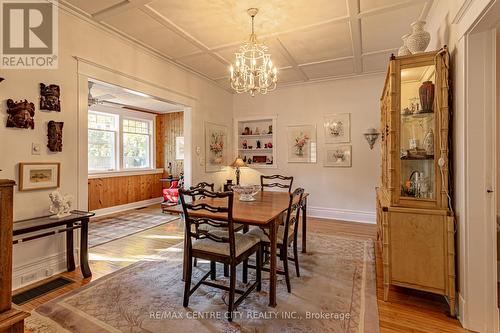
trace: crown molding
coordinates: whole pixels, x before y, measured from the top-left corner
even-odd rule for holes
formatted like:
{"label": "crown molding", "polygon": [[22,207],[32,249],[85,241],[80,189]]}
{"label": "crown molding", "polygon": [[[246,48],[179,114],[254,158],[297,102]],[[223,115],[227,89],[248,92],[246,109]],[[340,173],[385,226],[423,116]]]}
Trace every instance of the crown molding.
{"label": "crown molding", "polygon": [[227,92],[232,92],[207,76],[191,68],[176,61],[157,50],[124,33],[120,32],[110,26],[94,21],[91,16],[80,9],[64,0],[60,0],[57,2],[51,2],[61,10],[87,23],[93,27],[107,33],[111,36],[117,38],[131,46],[139,49],[145,53],[158,59],[166,62],[172,65],[186,73],[191,74],[209,83],[214,86]]}

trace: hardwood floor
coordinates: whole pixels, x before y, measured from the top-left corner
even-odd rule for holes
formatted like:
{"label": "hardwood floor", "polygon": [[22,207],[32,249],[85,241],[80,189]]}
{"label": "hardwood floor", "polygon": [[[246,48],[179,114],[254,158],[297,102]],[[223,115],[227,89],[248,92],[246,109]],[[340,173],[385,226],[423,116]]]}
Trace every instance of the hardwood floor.
{"label": "hardwood floor", "polygon": [[[76,282],[21,306],[23,310],[30,311],[40,305],[56,297],[79,287],[140,260],[154,260],[155,255],[160,251],[181,242],[183,237],[182,224],[179,219],[164,225],[160,226],[105,244],[90,249],[90,264],[93,274],[92,278],[84,279],[79,270],[70,273],[66,272],[61,275]],[[376,249],[377,272],[377,293],[381,333],[430,333],[469,332],[461,327],[459,321],[446,315],[448,306],[442,297],[400,288],[391,289],[388,302],[383,302],[382,270],[380,249]],[[312,232],[352,237],[371,238],[375,240],[376,229],[374,225],[309,218],[308,232]],[[158,209],[156,206],[148,209]]]}

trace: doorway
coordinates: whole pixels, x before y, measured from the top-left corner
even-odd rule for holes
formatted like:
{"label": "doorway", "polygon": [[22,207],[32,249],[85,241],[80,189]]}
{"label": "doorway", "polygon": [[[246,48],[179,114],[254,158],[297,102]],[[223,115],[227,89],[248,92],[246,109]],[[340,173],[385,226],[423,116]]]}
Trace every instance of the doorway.
{"label": "doorway", "polygon": [[181,184],[184,172],[184,133],[183,128],[184,106],[161,100],[141,92],[92,79],[89,79],[88,85],[87,145],[88,175],[88,209],[96,213],[89,230],[89,246],[92,247],[173,221],[177,217],[164,215],[158,204],[170,197],[170,193],[176,192]]}
{"label": "doorway", "polygon": [[[458,65],[463,64],[463,73],[460,67],[455,70],[463,81],[456,84],[463,84],[464,94],[457,94],[457,112],[465,111],[459,115],[464,134],[456,139],[464,149],[457,153],[463,156],[464,164],[462,171],[464,182],[459,184],[464,193],[457,193],[462,214],[459,218],[460,253],[460,310],[461,320],[465,327],[480,332],[499,332],[499,326],[497,254],[498,249],[497,240],[497,161],[500,157],[497,152],[499,148],[498,142],[499,132],[497,110],[497,28],[500,22],[500,2],[491,2],[467,31],[462,44],[464,57],[457,60]],[[456,89],[460,93],[462,89]]]}

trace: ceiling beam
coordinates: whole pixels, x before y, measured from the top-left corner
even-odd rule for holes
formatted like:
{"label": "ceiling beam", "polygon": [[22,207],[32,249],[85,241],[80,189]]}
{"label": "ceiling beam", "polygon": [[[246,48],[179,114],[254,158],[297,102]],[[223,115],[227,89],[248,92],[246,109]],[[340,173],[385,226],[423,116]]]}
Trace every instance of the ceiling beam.
{"label": "ceiling beam", "polygon": [[[338,17],[333,19],[321,21],[313,24],[301,26],[286,30],[265,34],[259,34],[258,36],[260,40],[271,38],[278,37],[283,34],[289,33],[293,33],[302,31],[312,29],[326,25],[331,24],[349,22],[349,16],[344,16],[342,17]],[[230,48],[236,48],[244,41],[235,42],[224,44],[218,45],[211,48],[209,50],[216,52]],[[182,56],[183,59],[199,55],[204,52],[195,52],[190,54]]]}
{"label": "ceiling beam", "polygon": [[308,81],[310,79],[309,78],[305,73],[302,68],[299,67],[294,57],[293,57],[285,46],[279,38],[277,38],[277,45],[281,48],[282,54],[285,57],[292,67],[294,69],[297,71],[304,81]]}
{"label": "ceiling beam", "polygon": [[299,64],[298,66],[301,67],[313,65],[323,64],[325,63],[336,62],[346,60],[352,60],[355,58],[352,56],[347,56],[345,57],[341,57],[337,58],[329,59],[318,61],[311,62]]}
{"label": "ceiling beam", "polygon": [[[197,56],[198,55],[208,54],[209,55],[221,63],[225,65],[229,65],[228,61],[224,58],[218,54],[214,52],[206,45],[193,36],[156,10],[149,6],[146,5],[141,8],[142,13],[143,12],[171,31],[181,37],[195,46],[201,50],[201,52],[197,52]],[[177,59],[183,59],[186,57],[181,57]]]}
{"label": "ceiling beam", "polygon": [[356,74],[360,74],[363,70],[362,61],[362,46],[361,25],[361,21],[359,17],[360,7],[359,0],[347,0],[348,13],[350,18],[349,23],[350,31],[351,33],[352,47],[354,59],[354,69]]}
{"label": "ceiling beam", "polygon": [[361,12],[358,13],[358,17],[360,18],[386,13],[395,10],[409,7],[413,5],[424,3],[428,2],[430,0],[407,0],[397,3],[388,5],[368,10]]}
{"label": "ceiling beam", "polygon": [[91,15],[93,19],[100,22],[111,17],[132,9],[136,8],[141,7],[153,1],[154,0],[126,0],[110,7],[104,9],[98,12]]}

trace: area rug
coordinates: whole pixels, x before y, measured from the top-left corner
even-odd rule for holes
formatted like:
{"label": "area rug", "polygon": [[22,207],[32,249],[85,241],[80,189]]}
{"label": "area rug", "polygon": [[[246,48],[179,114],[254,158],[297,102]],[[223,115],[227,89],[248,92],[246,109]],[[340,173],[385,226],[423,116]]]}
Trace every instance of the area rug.
{"label": "area rug", "polygon": [[179,216],[164,214],[160,211],[157,213],[149,211],[132,210],[129,211],[91,219],[89,226],[89,247],[94,247],[121,238],[161,225],[177,219]]}
{"label": "area rug", "polygon": [[[354,239],[310,233],[308,240],[309,253],[300,255],[301,278],[295,277],[292,263],[292,293],[287,293],[284,281],[280,276],[277,287],[277,308],[268,307],[268,276],[265,272],[262,291],[251,293],[238,308],[232,324],[225,319],[227,292],[203,285],[192,295],[187,309],[182,307],[183,284],[181,280],[182,268],[182,249],[180,245],[169,249],[153,260],[139,262],[95,281],[83,287],[51,301],[35,309],[25,324],[34,333],[57,333],[61,332],[94,333],[125,332],[129,333],[150,332],[158,333],[169,332],[291,332],[364,332],[379,333],[374,260],[374,249],[372,240]],[[200,262],[193,272],[195,282],[208,270],[208,263]],[[221,283],[226,282],[219,270],[217,280]]]}

